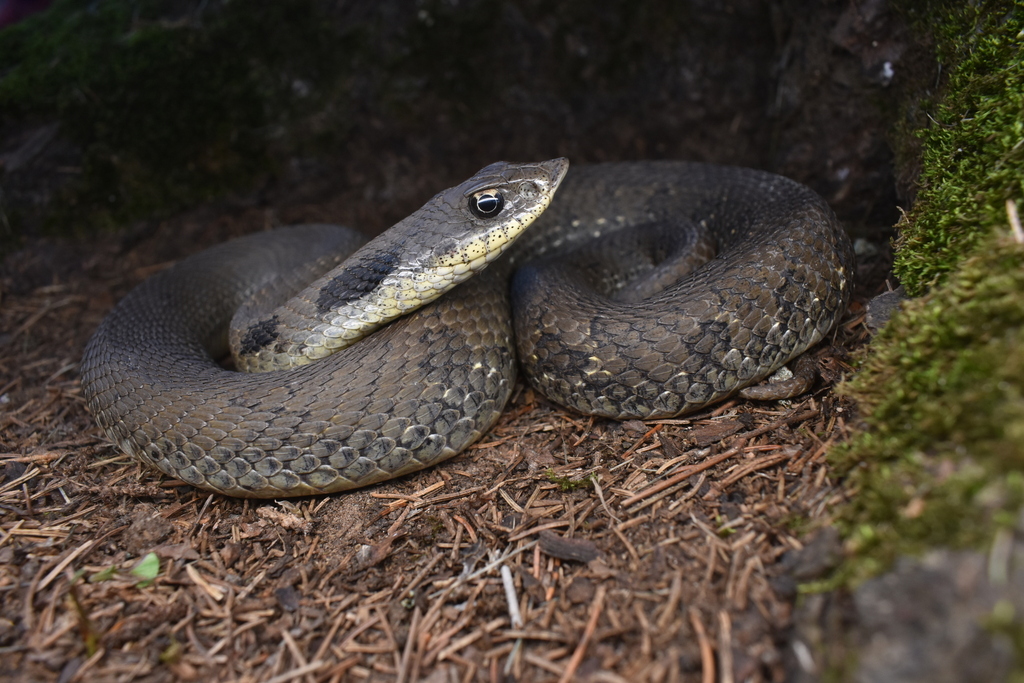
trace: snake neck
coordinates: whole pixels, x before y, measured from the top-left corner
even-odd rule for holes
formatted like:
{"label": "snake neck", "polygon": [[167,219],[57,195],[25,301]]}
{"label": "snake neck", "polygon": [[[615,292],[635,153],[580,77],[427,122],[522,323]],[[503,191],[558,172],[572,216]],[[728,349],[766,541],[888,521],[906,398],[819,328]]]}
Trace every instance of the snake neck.
{"label": "snake neck", "polygon": [[342,350],[396,319],[434,301],[458,285],[475,276],[501,257],[550,204],[568,168],[567,160],[557,159],[545,162],[525,164],[501,162],[486,167],[464,183],[436,195],[421,208],[350,255],[347,259],[272,311],[248,306],[233,321],[229,340],[237,369],[250,372],[281,370],[308,364]]}

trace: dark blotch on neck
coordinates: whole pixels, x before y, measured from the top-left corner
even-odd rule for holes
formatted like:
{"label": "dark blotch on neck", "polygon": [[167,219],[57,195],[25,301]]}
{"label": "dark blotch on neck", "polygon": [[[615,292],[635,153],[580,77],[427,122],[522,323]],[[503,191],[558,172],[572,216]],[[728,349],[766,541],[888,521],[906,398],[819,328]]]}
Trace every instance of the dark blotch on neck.
{"label": "dark blotch on neck", "polygon": [[240,341],[239,353],[243,356],[255,355],[259,351],[268,347],[278,339],[277,328],[279,324],[278,316],[274,315],[270,318],[261,321],[249,327],[245,334]]}
{"label": "dark blotch on neck", "polygon": [[316,302],[318,312],[323,313],[361,298],[374,289],[397,268],[399,261],[397,254],[390,252],[379,252],[362,258],[359,262],[347,267],[338,275],[330,280],[321,290]]}

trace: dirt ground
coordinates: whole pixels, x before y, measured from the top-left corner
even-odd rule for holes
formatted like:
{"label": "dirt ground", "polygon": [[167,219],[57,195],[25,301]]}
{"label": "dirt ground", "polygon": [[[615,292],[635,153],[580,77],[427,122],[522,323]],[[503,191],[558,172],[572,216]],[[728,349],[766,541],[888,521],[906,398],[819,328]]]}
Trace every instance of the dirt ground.
{"label": "dirt ground", "polygon": [[[888,262],[886,218],[895,212],[896,187],[881,125],[871,103],[849,104],[851,87],[877,92],[863,38],[843,22],[848,6],[824,2],[813,14],[789,16],[792,31],[775,47],[786,56],[765,97],[775,108],[774,131],[751,130],[752,152],[736,141],[717,154],[700,126],[723,138],[749,124],[722,114],[746,103],[713,98],[714,72],[705,73],[700,108],[658,155],[760,165],[812,183],[864,240],[861,245],[858,297],[835,337],[815,350],[822,376],[813,392],[787,403],[731,401],[680,419],[621,423],[578,416],[552,406],[521,383],[501,420],[481,442],[439,467],[348,494],[269,502],[244,501],[206,494],[160,475],[118,452],[85,411],[77,370],[85,342],[111,306],[133,286],[183,256],[240,234],[296,221],[333,220],[379,230],[458,177],[461,167],[436,163],[464,145],[484,154],[455,124],[441,122],[443,144],[409,149],[395,145],[395,133],[366,133],[344,158],[303,164],[257,191],[137,225],[126,233],[90,239],[36,238],[4,261],[0,284],[0,649],[9,681],[231,680],[260,681],[423,680],[782,681],[797,663],[787,640],[799,583],[821,576],[839,559],[838,542],[824,527],[845,491],[831,476],[825,454],[849,436],[854,409],[831,389],[849,370],[849,351],[865,342],[864,301],[884,288]],[[655,140],[667,134],[664,120],[607,142],[592,159],[636,157],[635,139]],[[510,137],[499,151],[512,158],[554,157],[548,140]],[[154,579],[137,565],[150,552],[160,560]],[[587,146],[578,134],[556,152]]]}
{"label": "dirt ground", "polygon": [[[805,530],[828,518],[828,508],[844,495],[829,476],[825,452],[848,434],[847,407],[823,381],[815,392],[785,405],[730,402],[685,418],[622,424],[567,414],[521,385],[500,423],[467,453],[431,470],[353,493],[268,503],[211,496],[161,476],[115,450],[86,413],[75,369],[86,339],[121,291],[166,264],[152,262],[153,240],[203,229],[204,217],[173,220],[152,239],[114,259],[113,239],[96,247],[79,277],[5,300],[2,327],[12,331],[1,366],[3,453],[0,638],[16,644],[5,648],[19,680],[336,680],[348,679],[457,680],[527,680],[592,675],[593,680],[683,680],[716,665],[733,669],[738,680],[778,680],[783,670],[782,644],[797,586],[789,571]],[[818,361],[831,381],[847,370],[843,348],[863,337],[859,305]],[[161,558],[158,577],[146,586],[131,571],[149,551]]]}

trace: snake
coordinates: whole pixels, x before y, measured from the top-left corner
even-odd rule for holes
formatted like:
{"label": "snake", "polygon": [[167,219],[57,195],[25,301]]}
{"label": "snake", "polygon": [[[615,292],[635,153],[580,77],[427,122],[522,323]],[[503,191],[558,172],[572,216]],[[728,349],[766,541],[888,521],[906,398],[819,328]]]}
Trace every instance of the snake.
{"label": "snake", "polygon": [[373,484],[428,467],[462,452],[492,428],[512,394],[520,367],[527,381],[549,400],[579,413],[621,420],[670,418],[698,410],[760,382],[828,336],[841,320],[851,296],[854,255],[848,236],[824,199],[802,184],[765,171],[683,161],[619,162],[569,168],[565,158],[541,163],[495,163],[439,195],[369,243],[353,231],[320,223],[279,228],[238,238],[181,260],[135,287],[107,315],[86,345],[80,371],[86,406],[115,446],[163,472],[201,489],[238,497],[271,498],[327,493]]}

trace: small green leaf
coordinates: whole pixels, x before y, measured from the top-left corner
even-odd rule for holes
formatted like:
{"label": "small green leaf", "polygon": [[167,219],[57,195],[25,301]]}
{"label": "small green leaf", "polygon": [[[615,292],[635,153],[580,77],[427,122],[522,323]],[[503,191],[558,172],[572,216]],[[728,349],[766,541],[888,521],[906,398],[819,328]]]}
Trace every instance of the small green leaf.
{"label": "small green leaf", "polygon": [[170,644],[163,650],[159,656],[160,661],[165,664],[171,664],[175,663],[180,659],[183,649],[180,643],[172,637]]}
{"label": "small green leaf", "polygon": [[151,552],[144,556],[139,562],[131,571],[132,574],[143,580],[136,584],[140,587],[150,586],[159,573],[160,567],[160,561],[156,554]]}

